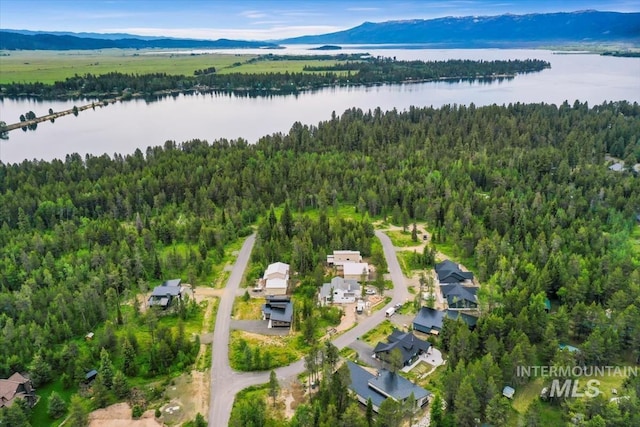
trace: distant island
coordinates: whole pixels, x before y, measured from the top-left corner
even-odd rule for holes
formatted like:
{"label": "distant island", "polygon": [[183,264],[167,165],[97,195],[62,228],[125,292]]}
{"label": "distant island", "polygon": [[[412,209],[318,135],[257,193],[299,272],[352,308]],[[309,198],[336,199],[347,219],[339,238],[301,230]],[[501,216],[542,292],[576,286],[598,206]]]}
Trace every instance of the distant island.
{"label": "distant island", "polygon": [[308,49],[311,50],[326,51],[335,50],[341,50],[342,48],[341,46],[333,45],[323,45],[321,46]]}
{"label": "distant island", "polygon": [[640,58],[640,52],[636,51],[607,51],[600,54],[606,56],[625,57],[636,58]]}

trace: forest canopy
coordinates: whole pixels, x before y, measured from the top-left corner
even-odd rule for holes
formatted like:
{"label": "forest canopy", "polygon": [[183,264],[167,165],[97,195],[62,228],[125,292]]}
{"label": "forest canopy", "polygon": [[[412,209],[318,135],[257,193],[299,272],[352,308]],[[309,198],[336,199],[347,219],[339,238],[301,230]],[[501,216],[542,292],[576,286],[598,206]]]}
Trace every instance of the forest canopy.
{"label": "forest canopy", "polygon": [[[149,147],[129,155],[99,156],[70,154],[63,160],[0,165],[0,375],[26,369],[36,356],[56,369],[64,369],[64,343],[108,319],[110,293],[138,292],[140,283],[160,281],[167,271],[191,271],[195,280],[208,276],[206,264],[228,242],[246,233],[269,208],[287,202],[292,210],[327,209],[346,203],[371,216],[390,216],[394,210],[405,211],[410,218],[425,222],[445,240],[459,247],[462,255],[474,259],[491,314],[465,346],[459,346],[462,331],[450,331],[451,368],[500,348],[511,357],[543,346],[556,334],[574,342],[587,342],[589,362],[601,363],[605,357],[622,357],[637,363],[640,352],[640,258],[628,239],[640,209],[640,179],[631,170],[609,171],[604,156],[612,155],[633,163],[640,161],[640,105],[620,102],[592,106],[577,102],[572,105],[524,104],[414,108],[401,112],[348,110],[314,127],[296,122],[288,133],[264,136],[253,146],[242,140],[168,142],[162,147]],[[538,301],[543,293],[565,313],[549,333],[552,322],[540,314]],[[193,248],[186,259],[166,256],[165,248],[184,243]],[[464,404],[453,394],[444,395],[451,408]],[[486,346],[490,334],[498,338],[494,349]],[[503,365],[502,378],[510,371]]]}

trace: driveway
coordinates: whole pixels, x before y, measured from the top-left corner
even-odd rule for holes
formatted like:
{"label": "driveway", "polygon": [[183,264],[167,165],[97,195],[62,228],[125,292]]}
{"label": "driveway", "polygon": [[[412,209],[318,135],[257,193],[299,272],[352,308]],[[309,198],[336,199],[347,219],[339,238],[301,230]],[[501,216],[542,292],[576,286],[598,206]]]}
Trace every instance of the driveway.
{"label": "driveway", "polygon": [[358,359],[364,363],[370,366],[378,369],[382,367],[381,362],[377,359],[372,357],[373,355],[373,347],[361,340],[356,340],[351,343],[348,347],[354,350],[358,353]]}

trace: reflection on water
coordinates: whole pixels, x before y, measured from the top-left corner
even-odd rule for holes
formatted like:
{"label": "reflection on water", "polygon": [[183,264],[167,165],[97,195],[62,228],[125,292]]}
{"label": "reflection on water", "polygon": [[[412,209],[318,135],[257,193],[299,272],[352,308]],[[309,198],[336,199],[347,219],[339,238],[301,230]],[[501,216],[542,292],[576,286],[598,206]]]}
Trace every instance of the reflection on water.
{"label": "reflection on water", "polygon": [[[640,102],[640,59],[592,55],[554,55],[551,51],[486,49],[474,50],[368,50],[372,55],[395,56],[399,59],[445,60],[450,59],[541,59],[551,62],[551,68],[538,73],[518,75],[514,78],[445,81],[392,85],[334,87],[286,95],[261,95],[257,93],[196,92],[120,102],[83,111],[76,117],[72,115],[59,118],[55,123],[45,122],[39,124],[36,131],[11,131],[9,141],[0,141],[0,161],[7,163],[20,162],[25,159],[63,159],[67,153],[96,154],[133,153],[137,147],[144,151],[149,146],[161,145],[168,140],[179,142],[194,139],[214,140],[243,138],[253,143],[266,134],[288,131],[295,121],[313,125],[353,107],[364,109],[404,110],[412,106],[441,106],[447,104],[480,105],[541,102],[559,105],[563,102],[586,101],[591,105],[620,100]],[[47,115],[49,108],[59,111],[90,103],[91,100],[48,101],[29,99],[10,100],[4,98],[0,103],[0,120],[10,123],[18,122],[20,115],[32,111],[38,116]]]}

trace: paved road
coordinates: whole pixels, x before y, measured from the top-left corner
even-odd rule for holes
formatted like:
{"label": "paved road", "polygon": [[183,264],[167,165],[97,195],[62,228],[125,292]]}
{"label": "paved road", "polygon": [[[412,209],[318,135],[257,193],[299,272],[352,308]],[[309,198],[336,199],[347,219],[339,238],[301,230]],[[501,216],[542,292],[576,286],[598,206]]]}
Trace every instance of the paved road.
{"label": "paved road", "polygon": [[[231,370],[228,359],[230,319],[233,302],[248,262],[251,251],[255,242],[255,234],[245,240],[221,298],[217,315],[213,341],[210,404],[208,421],[210,427],[228,427],[230,415],[236,393],[252,385],[266,383],[269,379],[269,372],[260,372],[242,373]],[[401,269],[396,256],[395,250],[388,236],[380,231],[374,232],[381,242],[391,278],[394,287],[392,301],[388,304],[360,322],[357,326],[333,340],[334,345],[340,349],[349,345],[359,337],[384,320],[386,309],[397,303],[404,303],[410,296],[403,277]],[[300,360],[292,364],[275,370],[279,381],[283,381],[304,371],[304,361]]]}

